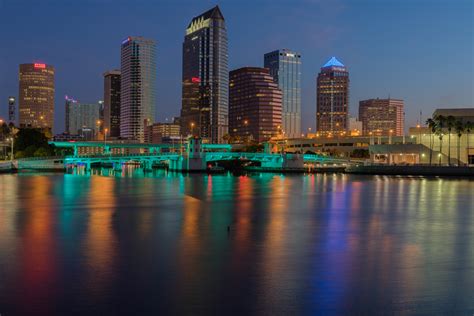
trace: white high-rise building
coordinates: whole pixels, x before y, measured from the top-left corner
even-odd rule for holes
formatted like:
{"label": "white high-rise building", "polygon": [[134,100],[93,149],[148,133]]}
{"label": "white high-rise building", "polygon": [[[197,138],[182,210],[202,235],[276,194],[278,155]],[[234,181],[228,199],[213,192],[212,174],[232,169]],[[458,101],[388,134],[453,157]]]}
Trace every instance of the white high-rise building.
{"label": "white high-rise building", "polygon": [[125,38],[121,45],[121,75],[120,136],[125,139],[134,140],[144,142],[144,136],[145,127],[154,123],[156,106],[156,45],[154,40],[148,39],[141,37],[130,37]]}

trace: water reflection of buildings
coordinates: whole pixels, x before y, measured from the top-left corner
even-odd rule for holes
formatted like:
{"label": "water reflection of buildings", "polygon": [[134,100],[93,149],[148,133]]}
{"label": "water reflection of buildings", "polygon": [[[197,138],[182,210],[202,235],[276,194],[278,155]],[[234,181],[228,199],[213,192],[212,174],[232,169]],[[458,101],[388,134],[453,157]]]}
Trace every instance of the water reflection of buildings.
{"label": "water reflection of buildings", "polygon": [[[88,216],[87,229],[84,242],[82,248],[85,260],[86,278],[86,287],[88,291],[95,292],[101,292],[106,290],[114,276],[117,252],[116,245],[116,237],[113,228],[113,216],[115,211],[116,203],[115,181],[113,178],[101,177],[95,177],[90,185],[90,189],[88,193]],[[92,297],[101,297],[96,295],[92,295]]]}
{"label": "water reflection of buildings", "polygon": [[[56,204],[51,194],[53,184],[51,176],[35,176],[21,180],[22,186],[18,198],[21,203],[20,208],[23,212],[16,212],[17,220],[15,225],[21,237],[21,245],[17,257],[18,268],[15,280],[19,283],[21,297],[14,297],[17,300],[37,306],[41,306],[42,310],[35,310],[35,314],[50,314],[54,311],[51,303],[37,304],[39,302],[51,302],[58,294],[57,287],[52,286],[50,291],[42,291],[44,284],[56,284],[59,280],[59,275],[57,251],[58,249],[57,240],[54,236],[57,223],[56,219],[57,211]],[[22,313],[32,313],[27,304],[21,304]]]}
{"label": "water reflection of buildings", "polygon": [[18,201],[18,179],[17,175],[2,175],[0,178],[0,235],[0,261],[1,273],[7,278],[5,284],[2,286],[8,286],[10,282],[14,282],[15,268],[17,267],[19,246],[15,243],[16,237],[19,233],[16,223],[17,223],[17,209],[19,208]]}

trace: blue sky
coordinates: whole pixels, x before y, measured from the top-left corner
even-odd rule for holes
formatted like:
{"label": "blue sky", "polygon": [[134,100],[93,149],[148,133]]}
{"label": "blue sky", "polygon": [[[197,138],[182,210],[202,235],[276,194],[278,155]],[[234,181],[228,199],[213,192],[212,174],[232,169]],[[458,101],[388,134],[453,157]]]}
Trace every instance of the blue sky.
{"label": "blue sky", "polygon": [[128,35],[138,35],[154,38],[157,42],[157,120],[179,115],[181,104],[181,47],[185,29],[190,19],[215,5],[219,4],[226,20],[229,39],[229,70],[244,66],[263,66],[263,54],[277,48],[288,48],[301,52],[303,62],[302,107],[304,130],[315,125],[315,79],[320,67],[332,56],[337,56],[350,70],[350,113],[358,115],[358,100],[388,96],[405,99],[406,125],[415,125],[422,109],[424,121],[437,107],[474,107],[474,0],[321,0],[190,1],[56,0],[0,0],[0,117],[7,116],[7,96],[18,96],[18,64],[41,60],[56,67],[56,113],[55,132],[62,132],[64,128],[64,95],[68,94],[83,102],[93,102],[103,97],[103,71],[120,67],[120,41]]}

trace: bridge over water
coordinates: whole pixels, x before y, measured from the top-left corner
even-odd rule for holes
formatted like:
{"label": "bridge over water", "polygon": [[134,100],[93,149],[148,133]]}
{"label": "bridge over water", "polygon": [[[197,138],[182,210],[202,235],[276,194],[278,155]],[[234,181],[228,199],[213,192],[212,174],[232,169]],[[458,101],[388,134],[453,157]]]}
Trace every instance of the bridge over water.
{"label": "bridge over water", "polygon": [[[197,138],[192,138],[185,144],[159,144],[125,143],[85,142],[49,142],[59,148],[73,148],[73,155],[60,158],[52,158],[55,164],[61,164],[65,167],[72,166],[84,166],[89,170],[93,164],[111,164],[115,170],[120,170],[126,162],[137,162],[145,169],[151,169],[155,163],[166,163],[170,170],[185,171],[194,171],[205,170],[209,164],[217,161],[242,160],[260,163],[263,168],[278,169],[299,169],[304,168],[305,164],[312,163],[324,164],[329,163],[350,163],[345,159],[338,159],[321,155],[278,153],[270,153],[270,146],[266,144],[264,152],[259,153],[243,152],[231,152],[232,146],[228,144],[204,144]],[[32,167],[46,162],[39,159],[25,159],[18,162],[18,169]],[[93,148],[97,152],[92,154],[80,154],[80,148]]]}

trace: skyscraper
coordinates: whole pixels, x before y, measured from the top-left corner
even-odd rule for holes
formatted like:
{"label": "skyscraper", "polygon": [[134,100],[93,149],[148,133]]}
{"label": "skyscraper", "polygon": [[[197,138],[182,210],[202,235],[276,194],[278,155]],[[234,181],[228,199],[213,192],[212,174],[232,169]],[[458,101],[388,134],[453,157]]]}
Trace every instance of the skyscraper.
{"label": "skyscraper", "polygon": [[11,96],[9,96],[8,101],[9,124],[16,124],[16,115],[15,102],[15,97]]}
{"label": "skyscraper", "polygon": [[224,18],[218,6],[192,19],[187,28],[183,44],[182,100],[181,119],[181,131],[184,136],[191,134],[206,138],[215,144],[223,141],[222,137],[228,132],[228,58],[227,35]]}
{"label": "skyscraper", "polygon": [[120,136],[125,139],[136,140],[143,142],[145,126],[154,124],[156,105],[156,95],[155,91],[156,81],[156,46],[154,40],[148,39],[141,37],[132,37],[130,36],[123,41],[121,45],[121,74],[120,115]]}
{"label": "skyscraper", "polygon": [[277,135],[281,128],[282,118],[282,93],[278,86],[274,81],[267,68],[251,67],[244,67],[230,72],[229,125],[229,131],[231,136],[252,139],[260,142],[268,140],[272,137]]}
{"label": "skyscraper", "polygon": [[121,75],[120,70],[112,70],[104,73],[104,128],[108,130],[107,136],[114,137],[120,137],[120,109]]}
{"label": "skyscraper", "polygon": [[20,127],[26,127],[47,129],[51,131],[54,123],[54,96],[55,88],[54,79],[55,71],[53,66],[40,63],[33,63],[31,64],[20,64],[19,69],[19,121]]}
{"label": "skyscraper", "polygon": [[264,67],[270,69],[270,74],[278,84],[283,94],[282,128],[287,137],[300,137],[301,133],[301,56],[299,53],[285,49],[284,49],[271,52],[264,55]]}
{"label": "skyscraper", "polygon": [[362,121],[362,129],[364,135],[395,136],[404,136],[404,101],[397,99],[378,99],[363,100],[359,102],[359,120]]}
{"label": "skyscraper", "polygon": [[71,135],[79,135],[86,139],[91,140],[97,137],[101,126],[99,122],[101,104],[100,102],[94,103],[81,103],[66,95],[65,99],[66,113],[65,120],[66,132]]}
{"label": "skyscraper", "polygon": [[333,56],[327,63],[323,65],[317,79],[317,109],[316,118],[317,132],[322,135],[329,136],[333,136],[336,134],[344,134],[347,129],[349,105],[349,73],[344,65]]}
{"label": "skyscraper", "polygon": [[70,117],[71,113],[70,113],[72,108],[77,101],[71,97],[70,98],[67,94],[65,97],[65,132],[69,134],[76,134],[76,132],[75,131],[71,133]]}

